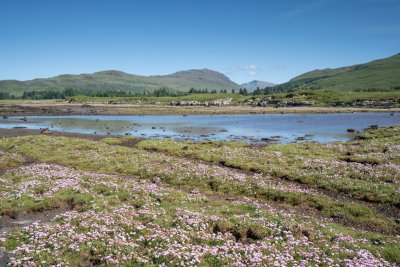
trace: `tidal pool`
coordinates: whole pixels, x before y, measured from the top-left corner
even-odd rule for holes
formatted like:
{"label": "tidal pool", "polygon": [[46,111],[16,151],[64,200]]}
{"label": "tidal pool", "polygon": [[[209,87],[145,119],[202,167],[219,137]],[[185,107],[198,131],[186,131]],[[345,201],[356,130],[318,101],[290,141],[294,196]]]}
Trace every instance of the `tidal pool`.
{"label": "tidal pool", "polygon": [[202,141],[211,140],[242,141],[251,143],[272,142],[285,143],[299,141],[314,141],[318,142],[345,141],[354,138],[356,132],[350,133],[346,130],[350,128],[361,131],[371,125],[388,126],[400,123],[400,113],[338,113],[334,114],[271,114],[249,115],[192,115],[188,116],[176,115],[155,115],[133,116],[104,116],[100,115],[86,116],[33,116],[4,118],[0,119],[0,128],[10,129],[17,127],[24,127],[32,129],[48,128],[52,131],[105,135],[129,135],[146,138]]}

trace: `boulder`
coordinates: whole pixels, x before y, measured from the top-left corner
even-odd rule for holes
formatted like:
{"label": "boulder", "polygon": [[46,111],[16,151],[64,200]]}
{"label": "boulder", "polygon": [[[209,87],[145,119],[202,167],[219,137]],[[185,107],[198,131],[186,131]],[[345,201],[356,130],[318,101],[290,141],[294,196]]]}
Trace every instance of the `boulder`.
{"label": "boulder", "polygon": [[8,265],[9,261],[9,255],[7,251],[4,247],[0,247],[0,267],[6,267]]}

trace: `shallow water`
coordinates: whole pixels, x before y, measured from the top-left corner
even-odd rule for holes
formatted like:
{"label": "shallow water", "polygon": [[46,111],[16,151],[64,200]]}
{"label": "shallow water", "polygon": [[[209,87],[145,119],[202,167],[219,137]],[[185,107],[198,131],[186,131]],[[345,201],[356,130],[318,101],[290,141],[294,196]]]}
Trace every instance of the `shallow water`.
{"label": "shallow water", "polygon": [[[385,126],[400,124],[400,113],[340,113],[336,114],[271,114],[249,115],[197,115],[183,116],[179,115],[167,116],[163,115],[155,116],[151,115],[141,116],[41,116],[11,117],[7,119],[0,119],[0,128],[10,129],[16,127],[24,127],[31,129],[49,128],[54,131],[104,135],[130,135],[147,138],[185,140],[203,141],[208,140],[244,141],[249,143],[270,142],[286,143],[296,141],[315,141],[319,142],[344,141],[352,139],[356,133],[348,133],[346,129],[351,128],[361,131],[371,125]],[[261,140],[270,137],[274,140]]]}

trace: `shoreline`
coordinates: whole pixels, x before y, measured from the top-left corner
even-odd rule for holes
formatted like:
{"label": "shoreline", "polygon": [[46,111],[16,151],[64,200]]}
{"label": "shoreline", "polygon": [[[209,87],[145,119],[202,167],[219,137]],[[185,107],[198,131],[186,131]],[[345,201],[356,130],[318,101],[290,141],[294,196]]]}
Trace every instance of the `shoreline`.
{"label": "shoreline", "polygon": [[[14,128],[12,129],[0,129],[0,139],[5,138],[9,138],[23,136],[29,136],[42,135],[41,130],[39,129],[17,128]],[[44,135],[55,136],[59,136],[84,139],[97,141],[107,137],[119,137],[121,136],[110,135],[106,135],[84,134],[68,132],[65,132],[51,131],[51,134],[44,134]]]}
{"label": "shoreline", "polygon": [[252,114],[275,114],[279,113],[284,114],[286,113],[291,114],[295,113],[304,114],[318,114],[341,113],[372,112],[376,112],[395,113],[400,112],[400,108],[392,108],[388,109],[378,108],[331,107],[278,107],[280,108],[268,107],[236,106],[204,107],[205,106],[186,106],[148,105],[126,104],[61,104],[0,104],[0,116],[53,116],[57,115],[61,116],[66,115],[117,115],[121,116],[128,115],[219,115]]}

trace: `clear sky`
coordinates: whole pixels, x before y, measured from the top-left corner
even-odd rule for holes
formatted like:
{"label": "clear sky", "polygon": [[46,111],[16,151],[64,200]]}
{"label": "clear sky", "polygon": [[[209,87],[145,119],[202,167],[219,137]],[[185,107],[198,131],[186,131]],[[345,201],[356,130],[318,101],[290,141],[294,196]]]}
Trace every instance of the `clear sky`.
{"label": "clear sky", "polygon": [[25,80],[40,77],[49,77],[67,73],[90,73],[103,70],[114,69],[141,75],[161,75],[194,68],[207,68],[222,72],[236,82],[241,83],[256,79],[279,83],[284,82],[302,73],[318,68],[337,67],[365,62],[375,59],[390,56],[400,52],[400,0],[295,0],[291,1],[247,0],[240,1],[230,0],[111,0],[107,1],[97,0],[0,0],[0,79],[14,79]]}

